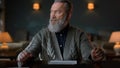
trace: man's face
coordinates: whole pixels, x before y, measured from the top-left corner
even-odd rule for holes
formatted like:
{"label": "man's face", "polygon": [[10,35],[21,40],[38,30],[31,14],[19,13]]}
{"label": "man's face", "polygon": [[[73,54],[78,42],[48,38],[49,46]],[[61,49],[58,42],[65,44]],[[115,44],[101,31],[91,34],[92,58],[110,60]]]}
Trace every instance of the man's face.
{"label": "man's face", "polygon": [[54,32],[58,32],[64,28],[66,24],[65,21],[66,21],[67,13],[66,15],[66,10],[65,3],[57,2],[56,2],[52,5],[50,15],[49,26],[48,27],[50,31]]}
{"label": "man's face", "polygon": [[66,13],[66,9],[65,4],[66,3],[56,2],[52,5],[50,12],[51,10],[50,15],[51,23],[53,24],[58,23],[56,21],[63,19]]}

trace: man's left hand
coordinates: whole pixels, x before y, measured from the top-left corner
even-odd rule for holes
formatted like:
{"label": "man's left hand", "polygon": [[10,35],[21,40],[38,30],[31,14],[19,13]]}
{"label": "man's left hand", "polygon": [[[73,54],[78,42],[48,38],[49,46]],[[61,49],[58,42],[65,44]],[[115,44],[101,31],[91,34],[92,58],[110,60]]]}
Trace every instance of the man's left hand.
{"label": "man's left hand", "polygon": [[105,57],[104,51],[100,48],[94,48],[91,52],[91,57],[93,61],[102,61]]}

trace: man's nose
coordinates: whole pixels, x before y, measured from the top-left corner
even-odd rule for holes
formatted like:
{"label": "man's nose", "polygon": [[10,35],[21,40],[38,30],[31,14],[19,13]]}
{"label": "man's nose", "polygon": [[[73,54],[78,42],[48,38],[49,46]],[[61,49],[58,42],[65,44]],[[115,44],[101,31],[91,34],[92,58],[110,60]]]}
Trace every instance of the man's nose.
{"label": "man's nose", "polygon": [[54,13],[51,14],[51,19],[55,19],[56,17]]}

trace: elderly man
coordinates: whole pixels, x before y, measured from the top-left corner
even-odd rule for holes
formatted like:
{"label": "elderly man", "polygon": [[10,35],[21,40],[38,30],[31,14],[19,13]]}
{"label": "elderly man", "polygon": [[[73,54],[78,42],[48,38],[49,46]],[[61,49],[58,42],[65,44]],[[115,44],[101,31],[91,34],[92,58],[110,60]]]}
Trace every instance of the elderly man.
{"label": "elderly man", "polygon": [[55,1],[52,6],[50,12],[50,17],[49,24],[47,28],[44,28],[37,33],[33,38],[28,46],[19,54],[17,60],[21,62],[27,61],[26,60],[30,57],[34,57],[39,55],[40,60],[44,60],[48,62],[48,61],[55,60],[76,60],[80,62],[83,61],[99,61],[103,60],[104,56],[104,54],[102,50],[98,48],[93,48],[90,43],[85,32],[84,32],[78,28],[74,27],[70,25],[69,21],[71,17],[72,11],[72,7],[73,9],[71,2],[68,0],[55,0]]}

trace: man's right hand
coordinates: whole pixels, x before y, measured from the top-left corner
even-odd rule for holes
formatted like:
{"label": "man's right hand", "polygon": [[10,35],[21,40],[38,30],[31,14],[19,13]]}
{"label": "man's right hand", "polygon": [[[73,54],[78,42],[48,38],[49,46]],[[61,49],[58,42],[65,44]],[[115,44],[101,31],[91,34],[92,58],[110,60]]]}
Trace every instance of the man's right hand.
{"label": "man's right hand", "polygon": [[25,51],[24,51],[20,52],[20,53],[17,58],[18,63],[19,62],[23,62],[27,60],[28,58],[32,57],[32,54]]}

